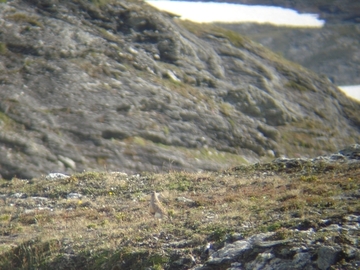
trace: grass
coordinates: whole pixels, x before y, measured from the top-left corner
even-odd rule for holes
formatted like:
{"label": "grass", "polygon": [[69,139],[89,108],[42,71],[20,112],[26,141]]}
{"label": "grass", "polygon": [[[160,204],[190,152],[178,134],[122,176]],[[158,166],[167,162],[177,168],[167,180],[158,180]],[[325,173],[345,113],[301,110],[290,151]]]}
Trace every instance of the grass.
{"label": "grass", "polygon": [[[179,146],[165,145],[161,143],[156,143],[138,136],[134,136],[125,139],[121,142],[125,144],[125,153],[130,156],[137,155],[137,150],[139,146],[144,148],[150,151],[160,151],[166,150],[180,153],[186,158],[195,162],[205,162],[203,161],[216,163],[220,168],[224,168],[232,165],[241,164],[248,164],[248,162],[243,156],[219,150],[206,146],[199,148],[188,148]],[[166,135],[170,133],[169,129],[165,125],[163,128],[163,133]]]}
{"label": "grass", "polygon": [[4,113],[0,111],[0,126],[1,124],[2,128],[6,128],[10,127],[15,124],[13,120]]}
{"label": "grass", "polygon": [[305,92],[309,91],[309,89],[297,82],[292,80],[289,80],[285,85],[285,87],[295,90],[297,90],[301,92]]}
{"label": "grass", "polygon": [[281,141],[286,155],[289,156],[305,155],[310,156],[316,156],[328,153],[334,153],[338,148],[356,143],[356,138],[352,136],[349,137],[340,141],[328,141],[321,138],[337,138],[340,131],[329,125],[324,124],[321,120],[305,119],[304,120],[292,122],[290,125],[281,126],[277,128],[281,135]]}
{"label": "grass", "polygon": [[[22,130],[25,128],[23,126],[11,118],[5,113],[0,111],[0,129],[8,131],[19,130],[19,129]],[[10,105],[12,102],[17,102],[15,101],[8,100]],[[11,111],[11,105],[9,107]]]}
{"label": "grass", "polygon": [[[128,176],[124,174],[99,172],[87,172],[73,175],[69,178],[50,182],[44,178],[25,180],[15,178],[9,181],[0,180],[0,193],[7,198],[0,201],[0,234],[2,241],[0,248],[0,269],[58,268],[85,267],[89,269],[143,269],[149,267],[153,269],[162,269],[170,264],[174,253],[198,255],[198,249],[210,241],[220,246],[231,238],[231,234],[238,233],[247,236],[260,232],[275,232],[275,239],[291,239],[297,237],[292,229],[306,222],[316,223],[318,220],[360,212],[360,200],[342,200],[340,196],[350,196],[360,188],[360,165],[330,164],[320,163],[316,165],[304,162],[299,162],[290,166],[286,166],[269,163],[234,167],[225,171],[196,173],[179,172],[159,173],[144,173],[140,175]],[[158,222],[148,213],[149,195],[152,190],[162,191],[163,201],[171,219]],[[79,199],[66,199],[69,192],[76,192],[84,195]],[[184,197],[190,200],[190,204],[182,202],[178,197]],[[13,195],[19,193],[27,194],[22,198],[17,198]],[[175,247],[180,241],[182,247]]]}
{"label": "grass", "polygon": [[231,116],[231,115],[235,110],[233,106],[229,103],[225,102],[221,102],[223,103],[220,103],[219,108],[220,112],[224,115],[227,116]]}
{"label": "grass", "polygon": [[112,2],[112,0],[89,0],[91,3],[98,7],[100,7]]}
{"label": "grass", "polygon": [[199,37],[202,37],[208,34],[211,34],[221,38],[225,38],[229,40],[234,46],[238,47],[242,47],[251,42],[250,40],[243,36],[233,31],[225,29],[226,28],[219,27],[213,24],[200,23],[196,23],[186,20],[181,20],[183,21],[179,21],[179,24],[184,27],[189,31]]}
{"label": "grass", "polygon": [[6,54],[7,51],[7,47],[5,43],[0,42],[0,55],[2,55]]}
{"label": "grass", "polygon": [[17,22],[22,22],[27,23],[33,26],[41,27],[41,28],[45,27],[43,25],[36,17],[28,15],[24,13],[16,13],[12,14],[6,15],[6,19],[8,19]]}

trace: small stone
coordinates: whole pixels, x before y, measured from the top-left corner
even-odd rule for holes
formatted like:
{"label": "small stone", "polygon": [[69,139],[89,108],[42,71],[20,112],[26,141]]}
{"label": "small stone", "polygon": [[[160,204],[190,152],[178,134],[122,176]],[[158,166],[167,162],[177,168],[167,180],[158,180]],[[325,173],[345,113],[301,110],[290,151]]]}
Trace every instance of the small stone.
{"label": "small stone", "polygon": [[75,161],[74,161],[71,159],[67,157],[65,157],[61,155],[59,155],[58,158],[65,166],[70,168],[74,170],[76,169],[76,165]]}
{"label": "small stone", "polygon": [[111,174],[112,174],[119,177],[123,178],[127,178],[128,176],[128,174],[124,172],[111,172]]}
{"label": "small stone", "polygon": [[334,160],[338,161],[341,160],[345,160],[346,158],[344,155],[340,154],[333,154],[330,156],[330,160]]}
{"label": "small stone", "polygon": [[13,194],[9,197],[16,198],[26,198],[26,194],[22,193],[15,193]]}
{"label": "small stone", "polygon": [[322,229],[319,231],[339,231],[343,228],[337,224],[332,224],[330,225],[329,226]]}
{"label": "small stone", "polygon": [[330,268],[330,266],[336,262],[336,259],[341,250],[334,247],[326,246],[322,247],[321,247],[318,252],[318,258],[316,262],[320,270],[326,270]]}
{"label": "small stone", "polygon": [[176,82],[180,82],[181,80],[178,78],[177,77],[172,71],[168,70],[167,71],[165,75],[165,77],[167,77]]}
{"label": "small stone", "polygon": [[67,195],[67,199],[79,199],[83,196],[81,194],[77,193],[70,193]]}
{"label": "small stone", "polygon": [[194,203],[194,201],[190,199],[183,197],[177,197],[176,200],[180,202],[187,203]]}
{"label": "small stone", "polygon": [[267,155],[268,156],[272,158],[276,157],[275,156],[275,154],[273,150],[268,150],[266,151]]}
{"label": "small stone", "polygon": [[70,176],[60,173],[51,173],[46,176],[46,180],[57,180],[69,178]]}
{"label": "small stone", "polygon": [[132,54],[137,55],[138,53],[138,51],[131,47],[129,47],[129,52]]}
{"label": "small stone", "polygon": [[344,219],[349,222],[360,222],[360,216],[354,215],[348,215],[350,216],[346,216]]}

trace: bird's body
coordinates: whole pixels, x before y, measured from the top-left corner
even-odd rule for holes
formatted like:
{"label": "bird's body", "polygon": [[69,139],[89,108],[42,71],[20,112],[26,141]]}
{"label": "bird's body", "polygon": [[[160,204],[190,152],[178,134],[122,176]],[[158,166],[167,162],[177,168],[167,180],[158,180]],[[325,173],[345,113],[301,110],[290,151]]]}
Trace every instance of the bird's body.
{"label": "bird's body", "polygon": [[150,209],[150,213],[156,217],[157,218],[162,218],[167,215],[164,208],[159,200],[157,193],[155,191],[151,193]]}

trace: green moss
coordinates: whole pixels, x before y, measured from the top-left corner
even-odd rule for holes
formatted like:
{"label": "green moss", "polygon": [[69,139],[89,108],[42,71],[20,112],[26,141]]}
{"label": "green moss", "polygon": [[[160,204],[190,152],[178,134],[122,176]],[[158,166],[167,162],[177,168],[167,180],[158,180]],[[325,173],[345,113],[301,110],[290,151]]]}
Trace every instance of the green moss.
{"label": "green moss", "polygon": [[209,235],[208,240],[210,241],[221,242],[225,240],[228,233],[232,232],[221,226],[213,224],[210,225],[203,229],[209,233]]}
{"label": "green moss", "polygon": [[192,190],[193,188],[192,189],[193,184],[190,178],[188,178],[186,174],[178,173],[173,174],[168,181],[168,183],[169,183],[167,188],[171,190],[186,191]]}
{"label": "green moss", "polygon": [[8,214],[3,214],[1,215],[0,216],[0,221],[8,221],[10,219],[10,215]]}
{"label": "green moss", "polygon": [[0,258],[0,269],[35,269],[44,268],[41,266],[47,265],[52,251],[59,249],[59,242],[53,240],[42,242],[39,240],[30,240],[12,249],[11,251],[1,255]]}
{"label": "green moss", "polygon": [[99,181],[103,180],[105,173],[101,172],[86,172],[82,173],[73,175],[65,181],[68,181],[66,182],[84,181]]}
{"label": "green moss", "polygon": [[168,127],[166,126],[164,126],[163,129],[164,134],[167,136],[170,134],[170,131]]}
{"label": "green moss", "polygon": [[279,222],[275,222],[267,226],[267,231],[272,232],[277,230],[281,228],[281,224]]}
{"label": "green moss", "polygon": [[220,112],[226,116],[230,116],[233,112],[234,111],[234,107],[230,104],[226,102],[222,102],[219,106]]}
{"label": "green moss", "polygon": [[0,112],[0,129],[6,130],[10,130],[15,128],[15,127],[20,125],[15,122],[15,121],[6,114],[2,112]]}
{"label": "green moss", "polygon": [[301,92],[306,92],[310,89],[308,89],[304,86],[295,81],[289,80],[285,85],[285,87],[300,91]]}
{"label": "green moss", "polygon": [[43,28],[43,24],[41,22],[40,23],[36,17],[28,15],[24,13],[13,13],[15,14],[7,15],[6,18],[7,19],[17,22],[24,22],[29,24],[33,26],[37,26]]}
{"label": "green moss", "polygon": [[141,270],[150,269],[163,269],[163,267],[170,259],[165,255],[161,255],[160,252],[152,252],[148,250],[144,250],[132,248],[122,248],[110,257],[107,251],[105,251],[100,255],[96,259],[91,269],[137,269]]}
{"label": "green moss", "polygon": [[216,36],[228,39],[234,46],[238,47],[242,47],[247,43],[251,41],[248,39],[236,32],[211,24],[202,24],[196,23],[189,21],[180,21],[179,23],[189,31],[196,35],[196,36],[201,37],[204,35],[209,34],[216,35]]}
{"label": "green moss", "polygon": [[147,144],[147,140],[141,137],[135,136],[133,139],[133,143],[141,146],[146,146]]}
{"label": "green moss", "polygon": [[302,180],[300,181],[310,182],[314,182],[318,180],[317,176],[313,175],[307,176],[302,175],[300,179]]}
{"label": "green moss", "polygon": [[115,35],[106,30],[107,29],[101,28],[99,26],[98,30],[99,28],[100,33],[102,36],[103,37],[109,41],[115,42],[119,42],[119,40],[118,36]]}
{"label": "green moss", "polygon": [[93,224],[88,224],[87,227],[89,229],[96,229],[97,225],[92,223]]}
{"label": "green moss", "polygon": [[224,34],[224,36],[228,38],[228,39],[234,46],[239,47],[243,47],[245,42],[245,38],[239,34],[233,31],[229,30],[226,30],[221,28],[217,31],[220,33]]}
{"label": "green moss", "polygon": [[4,55],[7,51],[7,47],[5,43],[0,42],[0,55]]}
{"label": "green moss", "polygon": [[113,1],[110,0],[88,0],[95,5],[95,6],[100,7],[105,5]]}
{"label": "green moss", "polygon": [[[243,156],[227,152],[222,151],[218,151],[218,150],[214,148],[206,147],[198,149],[194,149],[182,147],[178,147],[165,145],[158,143],[155,144],[162,148],[169,150],[179,151],[189,158],[193,158],[194,159],[212,161],[217,163],[220,165],[225,165],[225,163],[228,168],[230,163],[230,165],[248,164],[248,162]],[[230,124],[235,126],[235,124],[230,118],[229,121]]]}

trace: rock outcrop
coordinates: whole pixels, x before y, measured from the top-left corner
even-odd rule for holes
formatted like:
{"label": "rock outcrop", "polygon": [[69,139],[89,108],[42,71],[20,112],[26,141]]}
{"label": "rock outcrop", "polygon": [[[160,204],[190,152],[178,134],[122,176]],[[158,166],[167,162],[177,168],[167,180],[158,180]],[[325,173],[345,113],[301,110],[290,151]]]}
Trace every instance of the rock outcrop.
{"label": "rock outcrop", "polygon": [[0,4],[0,172],[3,178],[30,178],[51,172],[68,173],[86,170],[120,170],[128,172],[169,170],[214,170],[237,163],[257,161],[260,157],[287,155],[317,155],[329,152],[360,140],[360,104],[348,99],[327,79],[285,60],[259,45],[230,31],[215,27],[183,22],[170,14],[159,12],[142,2],[95,1],[15,0]]}
{"label": "rock outcrop", "polygon": [[312,224],[319,227],[319,231],[325,234],[336,233],[344,231],[347,236],[346,239],[320,239],[315,237],[315,232],[313,228],[305,228],[291,230],[290,234],[298,235],[292,239],[285,239],[281,232],[277,233],[273,232],[256,234],[248,238],[242,239],[226,245],[221,249],[211,254],[209,260],[201,267],[191,268],[198,270],[223,269],[260,269],[303,269],[326,270],[342,260],[343,262],[349,261],[342,266],[346,269],[357,269],[360,261],[360,253],[358,249],[351,247],[349,242],[345,246],[339,242],[346,241],[352,242],[351,237],[357,234],[360,222],[360,216],[353,215],[345,216],[342,222],[337,221],[324,220],[322,224]]}

